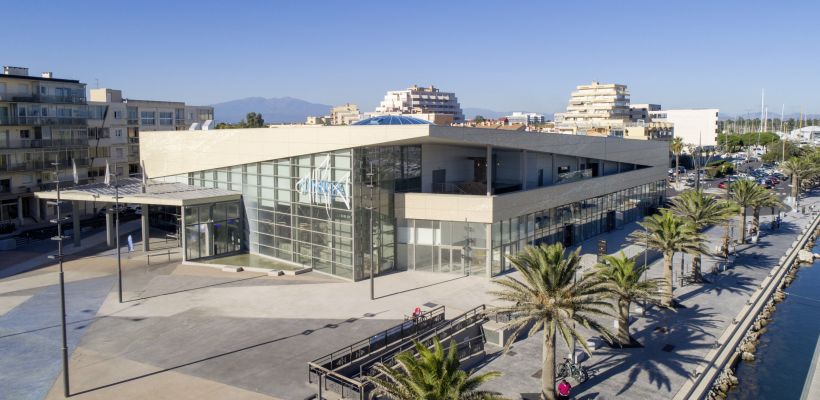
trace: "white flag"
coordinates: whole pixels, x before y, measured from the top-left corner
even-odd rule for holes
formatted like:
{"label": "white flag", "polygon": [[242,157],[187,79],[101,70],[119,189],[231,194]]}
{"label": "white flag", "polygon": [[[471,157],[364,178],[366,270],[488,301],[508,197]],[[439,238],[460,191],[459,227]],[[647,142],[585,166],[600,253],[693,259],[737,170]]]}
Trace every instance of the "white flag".
{"label": "white flag", "polygon": [[105,185],[109,185],[110,187],[110,170],[108,160],[106,159],[105,177],[104,180]]}
{"label": "white flag", "polygon": [[79,182],[78,174],[77,169],[76,163],[74,159],[72,157],[72,160],[73,178],[75,184],[78,184]]}

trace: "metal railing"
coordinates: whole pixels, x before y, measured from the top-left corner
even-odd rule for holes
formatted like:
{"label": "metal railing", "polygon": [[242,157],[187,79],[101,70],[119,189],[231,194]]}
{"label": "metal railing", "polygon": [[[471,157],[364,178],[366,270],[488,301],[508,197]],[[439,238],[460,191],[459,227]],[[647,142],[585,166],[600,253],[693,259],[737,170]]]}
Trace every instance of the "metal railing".
{"label": "metal railing", "polygon": [[0,119],[0,125],[24,125],[47,126],[69,125],[70,126],[87,126],[87,117],[74,117],[40,116],[8,116],[10,117]]}
{"label": "metal railing", "polygon": [[485,195],[487,190],[487,185],[480,182],[446,182],[442,183],[434,183],[432,186],[433,193],[452,194],[479,195]]}
{"label": "metal railing", "polygon": [[37,95],[15,96],[11,96],[11,101],[20,102],[54,103],[69,104],[86,104],[87,100],[85,96],[67,96],[45,95],[35,94]]}
{"label": "metal railing", "polygon": [[[443,322],[444,310],[443,305],[424,314],[415,320],[410,319],[401,324],[372,336],[357,343],[308,363],[308,383],[314,383],[313,375],[316,375],[320,388],[320,393],[323,388],[334,392],[347,399],[346,395],[355,394],[357,398],[364,399],[366,387],[369,383],[364,377],[373,375],[374,366],[379,363],[392,365],[396,356],[405,351],[413,351],[415,339],[429,347],[432,347],[434,337],[440,340],[449,338],[486,319],[486,306],[481,305],[447,322]],[[474,347],[483,350],[485,339],[482,330],[480,335],[472,337],[457,344],[458,356],[475,354]],[[369,359],[360,366],[354,376],[346,376],[338,370],[351,365],[354,360]]]}
{"label": "metal railing", "polygon": [[[50,169],[54,167],[54,161],[31,161],[29,162],[0,165],[0,171],[12,172],[19,171],[29,171]],[[88,160],[83,158],[78,159],[74,159],[78,167],[84,166],[88,166]],[[68,168],[72,166],[71,160],[70,160],[60,162],[60,168]]]}

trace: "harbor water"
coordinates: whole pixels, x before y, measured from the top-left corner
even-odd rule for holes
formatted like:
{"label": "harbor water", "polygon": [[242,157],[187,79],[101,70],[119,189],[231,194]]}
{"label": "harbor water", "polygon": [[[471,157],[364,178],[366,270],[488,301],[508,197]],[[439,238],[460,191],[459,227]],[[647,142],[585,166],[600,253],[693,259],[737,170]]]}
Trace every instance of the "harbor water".
{"label": "harbor water", "polygon": [[[783,302],[779,303],[766,333],[762,335],[755,354],[756,360],[751,362],[741,361],[737,368],[736,373],[739,383],[730,394],[730,400],[756,400],[760,399],[775,400],[799,400],[804,388],[813,360],[820,335],[820,260],[815,260],[811,266],[803,265],[797,273],[797,277],[785,291],[788,295]],[[812,250],[816,253],[820,252],[820,244]]]}

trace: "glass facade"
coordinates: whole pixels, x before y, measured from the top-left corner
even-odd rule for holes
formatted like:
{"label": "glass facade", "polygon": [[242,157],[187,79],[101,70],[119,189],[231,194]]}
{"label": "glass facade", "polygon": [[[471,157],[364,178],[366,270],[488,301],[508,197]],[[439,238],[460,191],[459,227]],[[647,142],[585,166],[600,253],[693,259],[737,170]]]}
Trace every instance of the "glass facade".
{"label": "glass facade", "polygon": [[505,256],[517,253],[527,246],[560,242],[567,246],[572,246],[599,234],[611,231],[625,223],[632,222],[655,211],[664,201],[666,183],[658,181],[597,197],[488,224],[444,221],[416,220],[399,220],[397,224],[397,261],[399,267],[425,271],[494,276],[512,268]]}
{"label": "glass facade", "polygon": [[[375,146],[312,154],[195,172],[172,178],[197,186],[219,188],[243,192],[243,201],[235,206],[186,207],[185,222],[188,258],[192,259],[241,250],[272,257],[347,279],[358,280],[369,278],[371,269],[379,273],[401,269],[485,276],[494,276],[511,268],[504,255],[516,253],[528,245],[561,242],[570,246],[646,215],[663,202],[665,182],[659,181],[585,200],[489,224],[472,222],[397,219],[395,213],[395,193],[422,192],[422,148],[416,146]],[[243,240],[236,240],[237,232],[241,232]]]}
{"label": "glass facade", "polygon": [[240,202],[224,202],[184,207],[184,218],[186,241],[185,249],[186,253],[186,259],[190,260],[238,252],[242,250],[243,236],[243,220],[241,216]]}

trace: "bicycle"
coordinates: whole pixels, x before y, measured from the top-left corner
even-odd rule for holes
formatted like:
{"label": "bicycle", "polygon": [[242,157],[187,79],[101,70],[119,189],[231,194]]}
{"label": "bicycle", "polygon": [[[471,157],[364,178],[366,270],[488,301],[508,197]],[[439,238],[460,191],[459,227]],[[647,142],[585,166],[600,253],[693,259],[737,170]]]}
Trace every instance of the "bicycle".
{"label": "bicycle", "polygon": [[584,382],[589,378],[587,369],[574,362],[569,358],[565,358],[563,362],[559,366],[557,374],[557,379],[565,379],[571,376],[573,378],[580,383]]}

